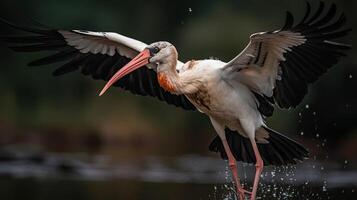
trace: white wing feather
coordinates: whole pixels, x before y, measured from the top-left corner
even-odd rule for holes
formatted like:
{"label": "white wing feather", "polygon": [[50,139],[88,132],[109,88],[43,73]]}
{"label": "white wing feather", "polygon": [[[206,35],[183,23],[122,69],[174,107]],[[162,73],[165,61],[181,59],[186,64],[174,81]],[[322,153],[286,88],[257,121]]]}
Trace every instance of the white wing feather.
{"label": "white wing feather", "polygon": [[[134,58],[137,54],[145,49],[148,45],[145,43],[122,35],[117,33],[109,32],[102,32],[82,31],[78,30],[68,31],[64,31],[60,30],[59,33],[64,37],[67,44],[77,49],[82,53],[88,53],[97,54],[99,53],[105,55],[113,56],[117,53],[122,56],[130,58]],[[184,64],[178,60],[177,69],[180,70]],[[153,68],[152,64],[148,64],[148,67]]]}
{"label": "white wing feather", "polygon": [[86,31],[75,30],[71,31],[58,31],[65,39],[68,45],[72,46],[78,50],[83,53],[101,54],[105,54],[110,56],[114,56],[116,52],[120,55],[130,58],[134,57],[148,45],[140,41],[121,35],[117,33],[105,32],[96,32]]}
{"label": "white wing feather", "polygon": [[284,53],[291,50],[291,48],[305,43],[306,39],[302,34],[288,31],[279,31],[281,32],[261,33],[254,34],[250,37],[250,41],[247,46],[239,55],[229,62],[222,69],[224,78],[233,83],[236,81],[243,83],[255,91],[263,94],[269,97],[273,96],[273,90],[275,86],[275,82],[280,79],[280,68],[279,64],[281,61],[285,61]]}

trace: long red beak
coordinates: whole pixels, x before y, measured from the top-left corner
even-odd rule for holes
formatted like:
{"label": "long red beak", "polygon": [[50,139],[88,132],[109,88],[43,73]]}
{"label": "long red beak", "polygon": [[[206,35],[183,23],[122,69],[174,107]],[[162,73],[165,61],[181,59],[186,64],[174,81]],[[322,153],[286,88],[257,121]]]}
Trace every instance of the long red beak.
{"label": "long red beak", "polygon": [[102,96],[113,84],[126,75],[143,66],[149,63],[149,58],[151,57],[149,49],[145,49],[138,55],[126,65],[119,70],[107,83],[100,93],[99,96]]}

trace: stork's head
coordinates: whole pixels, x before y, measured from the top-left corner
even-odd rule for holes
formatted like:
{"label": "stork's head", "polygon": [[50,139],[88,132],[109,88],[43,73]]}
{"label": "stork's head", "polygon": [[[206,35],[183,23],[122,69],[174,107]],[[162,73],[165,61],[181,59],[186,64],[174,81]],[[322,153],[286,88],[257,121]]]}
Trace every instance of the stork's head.
{"label": "stork's head", "polygon": [[147,49],[149,50],[152,57],[149,60],[150,63],[154,63],[158,65],[159,66],[162,64],[166,64],[172,62],[176,62],[177,60],[177,53],[176,49],[173,45],[168,42],[155,42],[148,46]]}
{"label": "stork's head", "polygon": [[168,42],[156,42],[151,44],[117,72],[108,82],[102,90],[100,96],[104,94],[113,84],[126,75],[150,63],[154,64],[157,68],[156,70],[159,72],[165,70],[170,70],[169,68],[171,67],[175,69],[178,56],[176,49],[173,45]]}

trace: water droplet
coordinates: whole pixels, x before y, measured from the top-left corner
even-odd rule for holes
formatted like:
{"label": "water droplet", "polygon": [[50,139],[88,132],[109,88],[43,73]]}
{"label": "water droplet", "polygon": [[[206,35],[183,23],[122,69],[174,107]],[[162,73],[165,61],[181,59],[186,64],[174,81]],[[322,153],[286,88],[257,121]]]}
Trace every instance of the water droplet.
{"label": "water droplet", "polygon": [[309,104],[306,104],[305,108],[308,109],[309,108]]}
{"label": "water droplet", "polygon": [[315,110],[312,114],[315,116],[316,114]]}
{"label": "water droplet", "polygon": [[350,74],[349,77],[351,80],[353,78],[352,74]]}
{"label": "water droplet", "polygon": [[303,136],[304,134],[304,132],[301,132],[300,135]]}
{"label": "water droplet", "polygon": [[348,164],[348,161],[346,160],[343,162],[346,164]]}
{"label": "water droplet", "polygon": [[318,134],[316,134],[316,138],[319,138],[321,136]]}
{"label": "water droplet", "polygon": [[302,114],[300,111],[298,114],[301,118]]}
{"label": "water droplet", "polygon": [[325,167],[321,166],[321,170],[324,170],[324,168]]}
{"label": "water droplet", "polygon": [[272,177],[275,177],[275,171],[272,171],[271,174]]}
{"label": "water droplet", "polygon": [[192,12],[192,8],[188,8],[188,11],[191,12]]}

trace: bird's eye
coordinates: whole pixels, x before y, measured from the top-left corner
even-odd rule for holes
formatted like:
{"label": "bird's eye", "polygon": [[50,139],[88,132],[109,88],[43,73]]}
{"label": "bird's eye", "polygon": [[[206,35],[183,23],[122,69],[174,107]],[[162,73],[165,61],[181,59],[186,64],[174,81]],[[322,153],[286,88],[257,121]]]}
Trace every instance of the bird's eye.
{"label": "bird's eye", "polygon": [[155,54],[159,52],[160,49],[158,47],[154,47],[153,49],[153,53],[155,53]]}
{"label": "bird's eye", "polygon": [[150,52],[150,53],[152,56],[158,53],[160,50],[158,47],[150,47],[152,48],[148,48]]}

